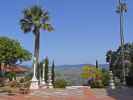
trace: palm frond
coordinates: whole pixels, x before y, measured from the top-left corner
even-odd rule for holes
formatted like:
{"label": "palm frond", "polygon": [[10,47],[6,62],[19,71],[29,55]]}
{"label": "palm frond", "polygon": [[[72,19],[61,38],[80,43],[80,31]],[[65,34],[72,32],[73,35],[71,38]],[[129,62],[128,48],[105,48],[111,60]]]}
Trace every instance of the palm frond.
{"label": "palm frond", "polygon": [[54,30],[54,29],[51,24],[42,24],[42,29],[46,30],[50,32]]}
{"label": "palm frond", "polygon": [[23,13],[24,15],[23,19],[20,20],[21,29],[25,32],[28,32],[32,31],[34,33],[36,29],[36,28],[40,30],[42,27],[43,30],[52,31],[53,31],[53,29],[52,25],[46,23],[49,23],[49,18],[48,11],[44,9],[43,10],[40,6],[34,5],[36,6],[32,6],[31,8],[24,9]]}
{"label": "palm frond", "polygon": [[36,6],[34,6],[30,8],[31,14],[33,19],[36,20],[40,20],[41,16],[42,16],[43,12],[41,8],[42,7]]}
{"label": "palm frond", "polygon": [[28,20],[22,19],[20,21],[21,28],[24,32],[25,33],[30,32],[32,29],[32,22],[31,24]]}

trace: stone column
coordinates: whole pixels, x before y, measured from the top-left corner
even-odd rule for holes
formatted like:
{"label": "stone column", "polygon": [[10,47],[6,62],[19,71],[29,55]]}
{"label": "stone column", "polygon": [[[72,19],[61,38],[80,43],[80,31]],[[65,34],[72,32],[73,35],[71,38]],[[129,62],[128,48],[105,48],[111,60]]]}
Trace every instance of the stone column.
{"label": "stone column", "polygon": [[109,71],[110,78],[109,85],[111,89],[115,89],[115,83],[114,85],[113,75],[112,71]]}
{"label": "stone column", "polygon": [[36,58],[34,56],[33,63],[33,77],[32,77],[30,89],[34,90],[35,89],[39,89],[38,82],[38,81],[36,77],[36,66],[37,68]]}
{"label": "stone column", "polygon": [[45,89],[46,87],[47,89],[47,86],[45,80],[45,64],[43,64],[43,70],[41,82],[41,87]]}
{"label": "stone column", "polygon": [[52,79],[52,77],[51,68],[49,67],[48,80],[48,88],[53,88]]}

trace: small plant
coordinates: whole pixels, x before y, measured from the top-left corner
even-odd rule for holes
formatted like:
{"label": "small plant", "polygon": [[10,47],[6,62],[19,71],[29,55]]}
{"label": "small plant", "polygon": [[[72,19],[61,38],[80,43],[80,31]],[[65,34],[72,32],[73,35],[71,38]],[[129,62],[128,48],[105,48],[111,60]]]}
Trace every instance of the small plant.
{"label": "small plant", "polygon": [[22,78],[18,81],[21,83],[24,83],[24,78]]}
{"label": "small plant", "polygon": [[90,85],[92,89],[93,88],[103,88],[104,87],[104,83],[103,85],[102,80],[94,80],[96,81],[92,81]]}
{"label": "small plant", "polygon": [[109,78],[110,80],[109,72],[107,70],[103,69],[102,70],[102,81],[104,86],[108,86],[109,84]]}
{"label": "small plant", "polygon": [[8,72],[7,71],[6,76],[9,80],[10,81],[14,80],[12,79],[16,80],[16,73],[14,72]]}
{"label": "small plant", "polygon": [[11,87],[15,88],[19,86],[19,83],[16,81],[11,81],[10,83],[10,87]]}
{"label": "small plant", "polygon": [[59,79],[57,80],[56,80],[54,85],[56,89],[57,88],[65,88],[67,86],[67,82],[63,79]]}

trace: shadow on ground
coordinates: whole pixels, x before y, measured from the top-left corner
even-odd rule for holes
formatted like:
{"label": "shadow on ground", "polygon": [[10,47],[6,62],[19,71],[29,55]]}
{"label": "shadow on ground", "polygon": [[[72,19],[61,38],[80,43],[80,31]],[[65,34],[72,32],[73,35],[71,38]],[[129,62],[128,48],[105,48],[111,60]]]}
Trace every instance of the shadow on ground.
{"label": "shadow on ground", "polygon": [[117,100],[133,100],[133,88],[129,87],[125,87],[121,88],[118,88],[113,90],[111,89],[106,89],[107,95],[111,97],[116,99]]}

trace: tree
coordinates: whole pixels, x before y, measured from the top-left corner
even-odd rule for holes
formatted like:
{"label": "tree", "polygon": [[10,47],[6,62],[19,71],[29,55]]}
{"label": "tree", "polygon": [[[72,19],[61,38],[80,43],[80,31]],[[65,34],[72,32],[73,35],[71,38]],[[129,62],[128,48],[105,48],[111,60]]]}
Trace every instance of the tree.
{"label": "tree", "polygon": [[44,8],[43,10],[40,6],[34,5],[36,6],[33,6],[29,8],[24,9],[23,13],[23,17],[20,21],[21,28],[24,33],[27,33],[32,32],[34,34],[35,38],[35,42],[34,53],[35,58],[36,56],[37,66],[39,63],[39,57],[40,41],[40,33],[41,29],[45,31],[46,31],[46,30],[50,32],[51,31],[53,30],[53,26],[52,28],[51,24],[49,24],[49,17],[48,13]]}
{"label": "tree", "polygon": [[[122,49],[120,45],[117,50],[111,51],[113,50],[109,50],[106,54],[106,61],[110,63],[110,68],[113,72],[114,75],[121,79],[122,79],[122,63],[121,58],[122,60],[121,55],[121,51]],[[130,75],[128,74],[133,72],[130,70],[132,69],[133,59],[132,61],[133,55],[133,43],[127,43],[123,45],[124,49],[124,63],[126,70],[126,76]],[[129,69],[129,73],[128,71]]]}
{"label": "tree", "polygon": [[88,85],[92,87],[103,87],[103,75],[102,70],[95,68],[97,67],[89,66],[85,66],[82,68],[82,72],[81,77],[87,80],[87,84],[85,85]]}
{"label": "tree", "polygon": [[100,87],[107,86],[108,84],[109,78],[108,71],[107,71],[103,69],[97,68],[93,66],[87,66],[89,65],[85,66],[82,68],[82,70],[81,77],[87,80],[88,83],[85,85],[91,85],[89,86],[97,88]]}
{"label": "tree", "polygon": [[55,81],[55,65],[53,60],[52,67],[52,72],[51,70],[52,74],[52,82],[54,85]]}
{"label": "tree", "polygon": [[98,68],[99,67],[98,60],[96,60],[96,68]]}
{"label": "tree", "polygon": [[49,60],[47,56],[44,61],[45,65],[45,82],[48,82],[48,78],[49,66]]}
{"label": "tree", "polygon": [[101,70],[91,66],[86,65],[88,66],[84,66],[82,69],[81,77],[85,79],[89,79],[88,80],[92,79],[93,80],[102,78],[101,77]]}
{"label": "tree", "polygon": [[7,37],[0,37],[0,63],[3,63],[11,65],[21,63],[25,61],[27,61],[31,60],[32,54],[21,46],[19,42],[16,40],[11,39]]}

